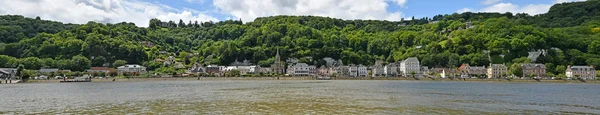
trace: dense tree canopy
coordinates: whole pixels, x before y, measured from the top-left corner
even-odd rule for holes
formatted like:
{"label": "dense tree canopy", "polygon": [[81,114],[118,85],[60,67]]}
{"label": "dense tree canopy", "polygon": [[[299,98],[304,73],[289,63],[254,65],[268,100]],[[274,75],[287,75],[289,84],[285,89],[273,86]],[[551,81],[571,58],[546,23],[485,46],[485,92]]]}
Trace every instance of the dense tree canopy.
{"label": "dense tree canopy", "polygon": [[239,20],[229,20],[217,22],[180,21],[163,21],[153,18],[146,29],[131,23],[104,24],[93,22],[82,24],[64,24],[57,22],[12,15],[0,16],[0,67],[16,67],[21,63],[26,69],[57,68],[80,70],[94,66],[115,66],[127,63],[142,64],[152,70],[161,67],[161,63],[154,62],[155,59],[166,59],[171,55],[188,66],[195,63],[227,65],[236,60],[249,60],[255,64],[266,66],[273,62],[276,51],[279,49],[282,59],[297,58],[304,62],[319,65],[325,64],[320,59],[327,57],[342,60],[344,64],[357,64],[372,65],[376,59],[393,62],[417,56],[426,67],[456,67],[463,63],[474,65],[486,65],[490,63],[530,63],[526,59],[529,51],[547,50],[546,54],[539,57],[534,63],[549,63],[548,72],[563,72],[564,65],[584,65],[588,64],[600,66],[600,0],[590,0],[585,2],[564,3],[553,6],[547,14],[536,15],[504,13],[457,13],[411,20],[396,21],[360,20],[344,20],[325,17],[309,16],[275,16],[258,18],[252,22],[244,23]]}

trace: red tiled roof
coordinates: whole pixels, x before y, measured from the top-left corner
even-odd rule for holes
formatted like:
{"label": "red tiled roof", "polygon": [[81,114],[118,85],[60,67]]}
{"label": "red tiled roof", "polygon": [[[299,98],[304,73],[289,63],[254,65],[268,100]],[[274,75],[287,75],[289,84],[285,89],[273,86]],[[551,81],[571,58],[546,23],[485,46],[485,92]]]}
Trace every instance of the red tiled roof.
{"label": "red tiled roof", "polygon": [[91,67],[90,70],[109,70],[109,68],[107,67]]}

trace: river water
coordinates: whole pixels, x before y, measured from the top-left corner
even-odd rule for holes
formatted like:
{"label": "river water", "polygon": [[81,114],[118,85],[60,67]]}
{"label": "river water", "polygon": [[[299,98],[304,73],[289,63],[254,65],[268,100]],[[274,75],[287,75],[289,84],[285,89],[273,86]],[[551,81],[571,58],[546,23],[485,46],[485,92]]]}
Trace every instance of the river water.
{"label": "river water", "polygon": [[274,81],[224,81],[169,81],[135,82],[83,83],[52,83],[30,84],[0,84],[0,114],[124,114],[128,113],[137,114],[566,114],[600,114],[600,84],[548,84],[534,83],[528,84],[518,83],[450,82],[405,81]]}

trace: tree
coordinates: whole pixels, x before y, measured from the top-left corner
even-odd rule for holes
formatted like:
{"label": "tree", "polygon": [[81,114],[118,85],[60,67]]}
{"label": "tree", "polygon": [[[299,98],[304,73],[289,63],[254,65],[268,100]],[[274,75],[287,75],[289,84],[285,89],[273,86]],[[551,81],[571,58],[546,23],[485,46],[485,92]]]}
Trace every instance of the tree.
{"label": "tree", "polygon": [[17,68],[17,70],[15,74],[19,76],[21,80],[22,78],[23,80],[23,77],[24,73],[23,75],[24,65],[20,64]]}
{"label": "tree", "polygon": [[181,28],[186,27],[186,26],[182,19],[180,19],[178,26],[179,27]]}
{"label": "tree", "polygon": [[416,73],[417,72],[411,71],[410,74],[413,78],[416,78],[416,75],[415,77]]}
{"label": "tree", "polygon": [[128,63],[126,62],[128,61],[122,60],[118,60],[114,61],[112,65],[114,65],[112,66],[116,68],[117,67],[122,66]]}
{"label": "tree", "polygon": [[517,76],[523,77],[527,77],[525,76],[523,76],[523,71],[521,67],[521,64],[519,63],[515,63],[510,66],[510,70],[512,73],[513,74]]}
{"label": "tree", "polygon": [[563,65],[557,65],[555,69],[555,74],[565,74],[565,72],[567,68]]}
{"label": "tree", "polygon": [[71,64],[72,67],[71,70],[76,71],[83,71],[91,67],[91,61],[87,58],[80,55],[73,57],[71,60],[72,63]]}

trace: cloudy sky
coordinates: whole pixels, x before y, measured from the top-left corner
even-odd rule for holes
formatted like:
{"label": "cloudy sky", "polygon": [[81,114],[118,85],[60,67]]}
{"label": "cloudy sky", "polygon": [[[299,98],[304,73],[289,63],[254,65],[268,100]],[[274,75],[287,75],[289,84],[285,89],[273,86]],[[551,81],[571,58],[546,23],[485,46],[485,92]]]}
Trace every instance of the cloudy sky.
{"label": "cloudy sky", "polygon": [[581,0],[0,0],[0,15],[10,14],[13,15],[23,15],[27,17],[34,17],[39,16],[43,19],[60,21],[70,23],[86,23],[89,21],[94,21],[106,23],[132,22],[139,26],[146,27],[150,19],[155,18],[163,20],[177,20],[182,19],[186,22],[191,21],[206,21],[210,20],[215,21],[231,19],[241,19],[245,22],[251,21],[258,17],[278,15],[310,15],[325,16],[346,19],[371,19],[396,21],[402,18],[408,18],[414,16],[418,18],[423,17],[431,17],[438,14],[449,14],[457,12],[511,12],[518,13],[523,12],[531,14],[538,14],[547,12],[551,5],[557,3],[576,1],[583,1]]}

